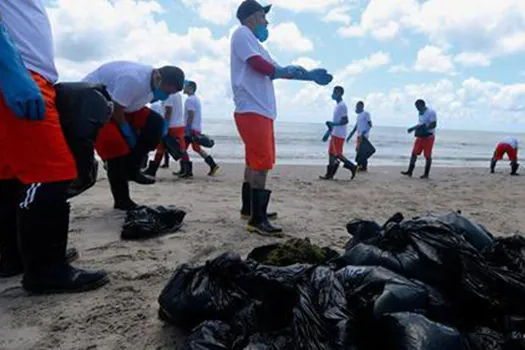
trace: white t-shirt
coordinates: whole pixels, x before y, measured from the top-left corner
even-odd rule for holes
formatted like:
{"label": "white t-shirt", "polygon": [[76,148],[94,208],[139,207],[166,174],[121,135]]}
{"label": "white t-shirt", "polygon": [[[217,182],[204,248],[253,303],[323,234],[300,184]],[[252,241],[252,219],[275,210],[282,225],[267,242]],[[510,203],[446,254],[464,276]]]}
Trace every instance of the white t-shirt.
{"label": "white t-shirt", "polygon": [[8,31],[11,38],[16,44],[26,68],[41,75],[50,83],[55,83],[58,79],[58,74],[54,60],[54,49],[51,26],[46,11],[43,0],[0,0],[0,13],[1,19]]}
{"label": "white t-shirt", "polygon": [[136,112],[152,101],[154,97],[151,86],[151,80],[153,67],[148,65],[125,61],[115,61],[103,65],[93,72],[86,76],[83,80],[85,82],[105,85],[113,101],[124,107],[127,113]]}
{"label": "white t-shirt", "polygon": [[500,142],[502,143],[510,145],[513,149],[518,149],[519,145],[519,140],[515,138],[507,136]]}
{"label": "white t-shirt", "polygon": [[[333,122],[336,123],[340,123],[343,118],[344,117],[348,117],[348,111],[346,103],[344,101],[340,101],[336,106],[334,109],[333,118]],[[347,124],[340,126],[335,126],[332,130],[332,136],[344,139],[346,139],[347,133]]]}
{"label": "white t-shirt", "polygon": [[371,119],[370,115],[367,111],[363,111],[357,115],[357,119],[356,123],[357,131],[358,136],[364,136],[368,138],[369,137],[369,133],[371,129],[370,122],[371,124]]}
{"label": "white t-shirt", "polygon": [[256,113],[270,119],[275,120],[277,114],[276,107],[276,100],[273,82],[269,77],[258,72],[251,67],[247,61],[250,57],[259,56],[274,64],[275,62],[267,51],[260,43],[250,29],[245,26],[240,26],[234,32],[231,38],[231,82],[236,113]]}
{"label": "white t-shirt", "polygon": [[201,132],[202,128],[202,122],[201,103],[199,98],[194,95],[190,95],[192,96],[188,96],[185,102],[185,120],[187,123],[188,117],[188,112],[193,110],[194,116],[192,124],[192,130],[199,132]]}
{"label": "white t-shirt", "polygon": [[157,102],[150,104],[149,108],[155,112],[159,114],[164,118],[165,116],[165,110],[160,101],[157,101]]}
{"label": "white t-shirt", "polygon": [[169,96],[167,100],[162,102],[163,110],[167,107],[171,107],[172,109],[171,119],[170,123],[170,127],[184,127],[185,125],[184,113],[182,101],[182,97],[181,93],[176,93]]}
{"label": "white t-shirt", "polygon": [[[427,109],[424,113],[424,114],[419,116],[419,123],[422,124],[428,124],[433,122],[437,122],[437,116],[435,111],[429,108],[427,108]],[[435,128],[433,129],[428,129],[429,133],[434,134],[435,134]]]}

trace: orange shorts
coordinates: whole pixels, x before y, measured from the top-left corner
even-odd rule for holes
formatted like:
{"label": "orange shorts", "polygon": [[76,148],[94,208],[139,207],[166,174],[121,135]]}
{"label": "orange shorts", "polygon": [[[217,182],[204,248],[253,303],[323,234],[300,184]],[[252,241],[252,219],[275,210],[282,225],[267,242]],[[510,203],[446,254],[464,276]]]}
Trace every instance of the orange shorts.
{"label": "orange shorts", "polygon": [[[168,130],[168,134],[170,137],[177,138],[178,140],[182,150],[186,150],[185,137],[185,128],[183,127],[170,127]],[[154,158],[155,162],[160,162],[162,159],[166,150],[166,148],[163,142],[162,142],[158,145],[156,153]]]}
{"label": "orange shorts", "polygon": [[432,157],[433,148],[435,140],[435,136],[433,134],[432,136],[426,137],[419,137],[415,140],[413,149],[412,154],[418,156],[424,153],[425,158],[427,158],[427,159]]}
{"label": "orange shorts", "polygon": [[[188,149],[191,143],[191,145],[192,149],[196,152],[201,152],[202,148],[201,150],[201,145],[194,141],[193,141],[189,144],[185,145],[185,149]],[[195,135],[200,135],[200,132],[196,131],[192,131],[192,134]]]}
{"label": "orange shorts", "polygon": [[234,116],[238,131],[245,146],[245,160],[247,167],[253,170],[257,170],[261,171],[273,169],[276,159],[275,145],[274,128],[274,121],[256,113],[235,113]]}
{"label": "orange shorts", "polygon": [[19,118],[8,108],[3,97],[0,92],[0,180],[17,179],[25,184],[57,182],[75,179],[77,174],[75,161],[64,137],[55,103],[56,95],[52,84],[36,73],[32,73],[33,78],[42,92],[46,107],[44,121],[31,121]]}
{"label": "orange shorts", "polygon": [[345,140],[346,139],[333,136],[332,136],[330,141],[329,148],[329,155],[334,156],[339,156],[343,155],[343,149]]}
{"label": "orange shorts", "polygon": [[[130,153],[129,147],[116,122],[112,119],[100,130],[95,144],[95,148],[97,152],[103,160],[106,160],[126,155]],[[144,107],[136,112],[126,113],[126,119],[133,129],[138,130],[144,127],[151,112],[150,108]]]}
{"label": "orange shorts", "polygon": [[499,143],[496,148],[494,156],[495,160],[502,160],[505,154],[507,154],[509,158],[510,161],[517,161],[518,157],[518,150],[513,148],[511,145],[504,143]]}

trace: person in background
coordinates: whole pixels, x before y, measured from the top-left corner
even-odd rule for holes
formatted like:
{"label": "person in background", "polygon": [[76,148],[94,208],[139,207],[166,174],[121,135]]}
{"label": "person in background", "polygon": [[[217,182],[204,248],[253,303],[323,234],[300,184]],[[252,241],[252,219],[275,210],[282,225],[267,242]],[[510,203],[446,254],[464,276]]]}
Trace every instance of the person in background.
{"label": "person in background", "polygon": [[519,167],[518,158],[519,140],[513,137],[507,136],[497,144],[493,157],[491,161],[490,169],[491,173],[495,173],[496,163],[504,158],[502,157],[506,154],[510,161],[511,171],[511,175],[515,176],[519,175],[517,171]]}
{"label": "person in background", "polygon": [[231,67],[230,73],[235,111],[234,116],[238,131],[245,146],[245,157],[246,165],[242,187],[242,200],[241,219],[249,219],[247,230],[264,235],[280,235],[283,229],[270,223],[269,219],[277,217],[276,213],[266,213],[272,192],[265,188],[268,172],[274,167],[275,157],[274,121],[277,115],[275,94],[273,80],[278,79],[288,79],[314,81],[321,85],[328,85],[333,78],[326,70],[320,69],[308,71],[299,66],[290,66],[282,67],[275,62],[262,44],[269,38],[268,23],[266,16],[272,6],[264,6],[253,0],[244,0],[238,8],[236,16],[241,25],[235,29],[231,37],[230,61]]}
{"label": "person in background", "polygon": [[136,208],[137,204],[131,200],[129,190],[129,181],[134,181],[139,184],[148,185],[155,183],[155,179],[141,172],[142,166],[150,151],[155,150],[161,140],[164,128],[164,120],[160,115],[145,106],[153,102],[166,100],[170,95],[182,90],[184,83],[184,73],[179,67],[169,66],[157,68],[144,64],[126,61],[115,61],[103,65],[85,77],[83,81],[90,83],[105,85],[114,103],[114,111],[110,121],[100,130],[95,146],[98,153],[102,159],[107,161],[108,175],[111,190],[114,200],[114,208],[120,210],[131,210]]}
{"label": "person in background", "polygon": [[70,184],[77,176],[76,164],[63,134],[56,105],[56,96],[54,85],[59,78],[55,63],[52,32],[44,2],[40,0],[0,1],[0,278],[12,277],[23,273],[22,285],[25,290],[34,294],[65,293],[83,292],[99,288],[109,281],[106,272],[81,270],[70,265],[71,261],[79,255],[75,251],[67,252],[70,211],[67,190]]}
{"label": "person in background", "polygon": [[331,133],[330,143],[329,144],[329,161],[326,174],[324,176],[320,176],[320,179],[327,180],[332,180],[334,177],[339,167],[341,160],[346,168],[352,172],[352,180],[355,176],[357,167],[343,156],[343,148],[347,134],[348,116],[348,109],[346,104],[343,99],[344,90],[340,85],[333,88],[332,98],[336,104],[333,114],[333,120],[326,123]]}
{"label": "person in background", "polygon": [[[185,134],[187,139],[186,146],[186,151],[191,144],[192,149],[202,157],[210,169],[208,175],[209,176],[214,176],[220,168],[215,162],[212,156],[207,154],[195,140],[191,137],[200,135],[202,130],[202,108],[200,100],[196,94],[197,88],[197,84],[192,81],[187,81],[184,87],[184,92],[187,96],[184,106],[185,124]],[[186,154],[181,161],[181,171],[178,176],[181,178],[193,178],[193,166],[188,154]]]}
{"label": "person in background", "polygon": [[[364,102],[360,101],[356,104],[355,110],[357,117],[356,123],[353,129],[347,139],[347,142],[349,142],[357,131],[356,149],[356,153],[359,152],[363,138],[369,138],[369,135],[372,128],[372,123],[370,113],[364,110]],[[368,160],[364,160],[362,164],[358,164],[358,170],[367,172],[368,168]],[[357,161],[357,155],[356,158]]]}
{"label": "person in background", "polygon": [[[158,111],[164,118],[165,122],[165,126],[164,134],[171,136],[169,137],[177,138],[184,153],[186,148],[185,143],[185,126],[183,114],[182,97],[180,93],[176,93],[170,95],[166,101],[157,102],[152,105],[152,109]],[[148,167],[144,172],[144,174],[155,177],[163,157],[169,157],[169,155],[164,144],[162,142],[157,148],[157,150],[153,160],[149,162]]]}
{"label": "person in background", "polygon": [[408,129],[408,133],[415,132],[415,140],[410,161],[408,170],[401,173],[406,176],[412,177],[416,164],[418,156],[423,153],[426,160],[424,173],[421,177],[421,179],[425,179],[429,178],[432,162],[432,155],[435,139],[435,132],[437,125],[437,116],[435,111],[427,107],[424,100],[419,99],[415,102],[415,106],[419,113],[419,124]]}

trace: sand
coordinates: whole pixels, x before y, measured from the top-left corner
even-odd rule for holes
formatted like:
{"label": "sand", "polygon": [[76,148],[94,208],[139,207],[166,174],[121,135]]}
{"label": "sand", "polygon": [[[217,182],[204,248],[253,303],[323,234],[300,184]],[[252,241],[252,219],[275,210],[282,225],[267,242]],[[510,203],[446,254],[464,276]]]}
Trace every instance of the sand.
{"label": "sand", "polygon": [[[228,250],[246,254],[253,248],[277,240],[246,233],[238,212],[242,166],[226,164],[216,178],[207,178],[205,166],[198,164],[192,181],[175,180],[169,170],[160,170],[157,184],[149,187],[133,186],[133,199],[144,204],[177,205],[187,211],[185,225],[180,232],[144,242],[124,242],[119,239],[124,214],[113,210],[108,184],[104,171],[96,186],[80,197],[73,200],[69,245],[78,248],[82,256],[75,265],[92,268],[104,268],[110,273],[111,282],[105,288],[82,295],[28,296],[19,286],[19,277],[0,281],[0,349],[176,349],[183,338],[182,334],[157,320],[157,297],[176,267],[183,262],[202,262]],[[399,175],[400,168],[375,168],[351,181],[345,171],[339,170],[337,182],[322,182],[317,177],[325,171],[322,167],[280,166],[271,175],[269,185],[275,192],[270,209],[278,211],[281,217],[278,222],[292,237],[309,237],[313,243],[342,248],[349,238],[344,226],[350,219],[359,218],[383,221],[400,210],[408,217],[427,213],[460,210],[469,217],[480,222],[496,235],[510,234],[525,230],[523,208],[525,177],[509,177],[507,165],[502,163],[498,174],[490,175],[486,169],[467,169],[449,168],[435,169],[430,180],[410,179]]]}

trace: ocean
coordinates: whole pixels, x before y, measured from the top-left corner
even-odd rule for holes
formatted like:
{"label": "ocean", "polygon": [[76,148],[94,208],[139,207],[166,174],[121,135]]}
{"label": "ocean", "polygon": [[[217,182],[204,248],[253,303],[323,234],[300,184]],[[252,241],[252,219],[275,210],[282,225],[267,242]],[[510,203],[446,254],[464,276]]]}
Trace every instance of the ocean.
{"label": "ocean", "polygon": [[[502,132],[444,130],[438,128],[436,135],[436,143],[434,149],[434,165],[445,167],[488,167],[496,144],[501,139],[510,134]],[[324,124],[281,122],[277,121],[275,125],[276,137],[277,158],[278,164],[323,165],[327,163],[327,152],[328,144],[321,141],[326,129]],[[377,126],[372,129],[370,139],[378,151],[370,160],[370,166],[399,166],[407,164],[413,144],[413,134],[408,134],[406,128]],[[216,143],[211,153],[218,162],[229,163],[242,163],[244,159],[244,151],[233,120],[208,119],[203,122],[203,132],[211,136]],[[350,159],[355,158],[355,151],[354,140],[345,146],[345,155]],[[525,141],[525,134],[515,133],[511,135]],[[193,158],[194,154],[190,152]]]}

